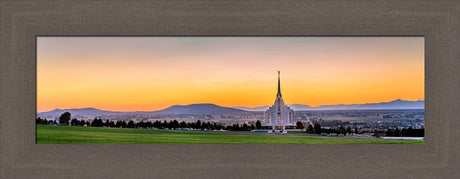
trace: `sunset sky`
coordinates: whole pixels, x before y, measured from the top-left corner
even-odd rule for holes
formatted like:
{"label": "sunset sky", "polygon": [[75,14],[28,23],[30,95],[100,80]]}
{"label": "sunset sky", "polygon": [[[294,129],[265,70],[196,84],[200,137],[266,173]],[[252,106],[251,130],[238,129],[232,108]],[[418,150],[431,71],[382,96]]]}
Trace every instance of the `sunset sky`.
{"label": "sunset sky", "polygon": [[228,107],[240,106],[253,107],[271,105],[275,100],[277,89],[277,71],[281,70],[281,89],[284,101],[288,104],[303,104],[314,106],[336,104],[354,104],[384,102],[400,99],[405,100],[424,100],[424,37],[418,37],[37,37],[37,112],[58,109],[93,107],[104,110],[123,111],[148,111],[159,110],[174,105],[184,105],[198,103],[211,103]]}

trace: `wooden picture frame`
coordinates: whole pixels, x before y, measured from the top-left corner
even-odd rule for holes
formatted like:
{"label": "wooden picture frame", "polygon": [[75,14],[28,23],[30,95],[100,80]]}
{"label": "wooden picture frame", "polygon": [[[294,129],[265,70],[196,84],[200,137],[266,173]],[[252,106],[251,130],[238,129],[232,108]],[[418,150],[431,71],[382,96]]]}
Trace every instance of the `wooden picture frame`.
{"label": "wooden picture frame", "polygon": [[[244,1],[240,2],[224,1],[96,1],[28,1],[22,2],[0,1],[0,79],[0,174],[1,178],[176,178],[338,178],[381,178],[386,177],[451,178],[459,175],[459,123],[457,110],[459,105],[459,74],[460,43],[458,39],[460,26],[460,3],[455,1],[337,1]],[[35,40],[38,35],[228,35],[274,35],[407,36],[417,35],[425,37],[425,93],[426,142],[422,145],[279,145],[231,144],[213,145],[204,144],[192,145],[185,144],[157,145],[124,144],[110,145],[73,145],[35,144],[36,82],[36,57]]]}

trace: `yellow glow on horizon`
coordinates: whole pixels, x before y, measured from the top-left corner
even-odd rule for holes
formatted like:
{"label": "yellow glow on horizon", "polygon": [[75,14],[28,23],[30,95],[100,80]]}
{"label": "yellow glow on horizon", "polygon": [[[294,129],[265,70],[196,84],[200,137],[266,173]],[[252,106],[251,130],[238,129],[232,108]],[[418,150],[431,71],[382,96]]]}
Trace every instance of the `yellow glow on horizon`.
{"label": "yellow glow on horizon", "polygon": [[182,105],[198,103],[209,103],[229,107],[239,106],[252,107],[272,105],[277,91],[277,70],[281,70],[281,90],[286,104],[303,104],[314,106],[336,104],[356,104],[391,101],[396,99],[409,100],[424,100],[424,46],[422,37],[366,38],[346,38],[332,37],[326,38],[298,37],[282,38],[278,37],[270,38],[240,37],[236,38],[202,37],[189,38],[185,37],[152,38],[120,38],[108,37],[104,38],[86,37],[39,37],[37,47],[37,111],[45,111],[56,109],[93,107],[106,110],[123,111],[147,111],[163,109],[173,105]]}

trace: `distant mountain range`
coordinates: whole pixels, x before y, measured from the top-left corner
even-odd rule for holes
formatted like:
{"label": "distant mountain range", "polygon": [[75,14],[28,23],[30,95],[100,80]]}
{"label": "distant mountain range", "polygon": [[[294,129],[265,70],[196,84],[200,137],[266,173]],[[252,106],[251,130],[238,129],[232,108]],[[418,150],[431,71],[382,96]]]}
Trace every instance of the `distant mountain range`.
{"label": "distant mountain range", "polygon": [[316,107],[315,108],[315,109],[326,110],[354,110],[379,109],[424,109],[425,105],[424,100],[413,101],[409,101],[397,99],[397,100],[392,101],[388,102],[375,103],[357,104],[351,104],[347,105],[343,104],[335,105],[323,105]]}
{"label": "distant mountain range", "polygon": [[156,111],[154,112],[156,113],[169,114],[224,114],[239,113],[246,112],[248,111],[232,108],[224,107],[213,104],[193,104],[189,105],[174,105],[168,108],[162,110]]}
{"label": "distant mountain range", "polygon": [[[397,99],[393,101],[387,102],[376,103],[354,104],[349,104],[327,105],[323,105],[315,107],[311,107],[307,105],[297,104],[288,104],[294,111],[313,110],[358,110],[381,109],[424,109],[425,105],[424,100],[413,101],[409,101]],[[260,107],[249,108],[247,107],[232,107],[234,108],[249,111],[263,111],[267,110],[269,106],[262,106]]]}
{"label": "distant mountain range", "polygon": [[174,105],[165,109],[156,111],[144,111],[128,112],[110,111],[102,110],[94,108],[68,109],[56,109],[51,111],[43,112],[38,112],[37,117],[51,118],[55,118],[60,116],[63,112],[71,112],[72,116],[79,117],[87,117],[91,116],[92,117],[112,115],[123,115],[121,114],[138,115],[158,115],[181,114],[226,114],[243,113],[247,113],[248,111],[226,107],[219,106],[214,104],[192,104],[188,105]]}
{"label": "distant mountain range", "polygon": [[[37,113],[37,117],[57,117],[68,110],[74,117],[84,116],[101,116],[110,115],[133,114],[146,114],[144,113],[153,114],[231,114],[258,111],[265,111],[270,106],[264,106],[251,108],[245,107],[225,107],[212,104],[191,104],[189,105],[174,105],[165,109],[156,111],[130,112],[109,111],[92,108],[70,109],[57,109],[50,111]],[[359,110],[382,109],[424,109],[424,100],[412,101],[398,100],[387,102],[377,103],[355,104],[322,105],[317,107],[311,107],[307,105],[297,104],[288,104],[294,111],[310,110]]]}
{"label": "distant mountain range", "polygon": [[120,114],[124,112],[110,111],[102,110],[94,108],[82,108],[80,109],[55,109],[51,111],[44,112],[40,112],[37,114],[46,115],[50,115],[54,116],[56,115],[60,115],[65,112],[70,112],[71,114],[82,115],[88,115],[92,116],[101,115],[105,115]]}

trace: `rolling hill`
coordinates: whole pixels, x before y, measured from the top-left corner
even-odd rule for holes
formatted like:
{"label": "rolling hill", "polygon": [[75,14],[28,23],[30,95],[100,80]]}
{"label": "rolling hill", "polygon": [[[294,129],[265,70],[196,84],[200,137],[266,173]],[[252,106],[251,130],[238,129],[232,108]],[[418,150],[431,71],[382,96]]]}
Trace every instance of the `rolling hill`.
{"label": "rolling hill", "polygon": [[248,112],[244,110],[225,107],[220,106],[213,104],[191,104],[189,105],[175,105],[165,109],[157,111],[154,112],[156,113],[169,114],[224,114],[239,113]]}

